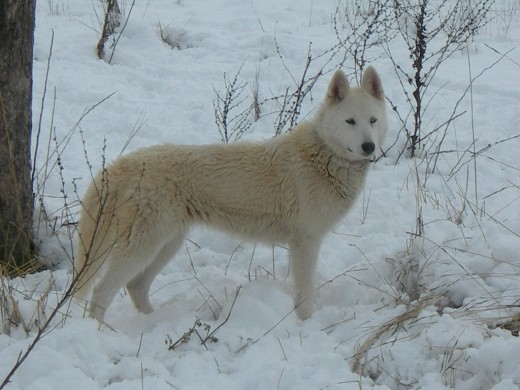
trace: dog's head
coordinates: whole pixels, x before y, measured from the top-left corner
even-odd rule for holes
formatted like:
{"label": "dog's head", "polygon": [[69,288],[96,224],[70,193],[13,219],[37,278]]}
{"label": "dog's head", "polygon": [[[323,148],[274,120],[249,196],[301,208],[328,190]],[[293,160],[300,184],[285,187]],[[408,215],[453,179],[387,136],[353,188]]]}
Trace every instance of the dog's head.
{"label": "dog's head", "polygon": [[321,136],[328,146],[336,153],[351,160],[374,160],[384,140],[387,130],[387,122],[384,92],[381,81],[374,68],[368,67],[364,73],[359,87],[351,87],[344,73],[340,70],[336,71],[329,85],[325,101],[320,110],[320,122],[317,128]]}

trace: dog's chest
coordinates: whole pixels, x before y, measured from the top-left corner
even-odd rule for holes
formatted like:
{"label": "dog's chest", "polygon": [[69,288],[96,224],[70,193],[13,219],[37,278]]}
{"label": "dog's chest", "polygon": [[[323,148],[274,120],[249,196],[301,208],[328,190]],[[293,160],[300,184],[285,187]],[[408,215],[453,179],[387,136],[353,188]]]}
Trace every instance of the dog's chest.
{"label": "dog's chest", "polygon": [[300,199],[303,200],[302,210],[309,222],[321,226],[322,229],[330,229],[340,221],[350,209],[355,202],[364,185],[368,164],[361,164],[343,165],[331,162],[321,169],[316,171],[309,175],[305,192],[308,192]]}

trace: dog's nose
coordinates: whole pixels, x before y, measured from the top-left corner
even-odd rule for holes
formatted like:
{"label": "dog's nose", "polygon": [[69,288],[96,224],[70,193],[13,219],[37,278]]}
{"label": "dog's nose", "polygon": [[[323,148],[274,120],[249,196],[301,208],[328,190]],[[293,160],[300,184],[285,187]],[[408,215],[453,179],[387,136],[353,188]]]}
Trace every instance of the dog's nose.
{"label": "dog's nose", "polygon": [[362,145],[362,149],[365,154],[368,155],[372,154],[375,150],[375,143],[373,142],[364,142]]}

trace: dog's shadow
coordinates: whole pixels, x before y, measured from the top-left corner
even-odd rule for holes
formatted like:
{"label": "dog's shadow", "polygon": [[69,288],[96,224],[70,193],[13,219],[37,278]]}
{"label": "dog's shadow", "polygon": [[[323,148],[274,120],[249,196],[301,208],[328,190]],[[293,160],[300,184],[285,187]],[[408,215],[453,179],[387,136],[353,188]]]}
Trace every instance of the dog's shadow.
{"label": "dog's shadow", "polygon": [[295,315],[290,285],[281,280],[270,279],[268,280],[261,279],[249,281],[245,280],[243,285],[226,289],[227,293],[223,292],[217,296],[208,298],[193,294],[179,293],[165,300],[161,297],[151,298],[155,309],[150,315],[137,312],[126,295],[115,298],[121,301],[109,309],[105,319],[109,327],[132,338],[138,338],[145,334],[159,333],[172,336],[182,336],[198,320],[214,329],[222,323],[226,327],[236,328],[247,331],[247,336],[252,338],[261,336],[265,331],[285,317],[288,322],[301,322]]}

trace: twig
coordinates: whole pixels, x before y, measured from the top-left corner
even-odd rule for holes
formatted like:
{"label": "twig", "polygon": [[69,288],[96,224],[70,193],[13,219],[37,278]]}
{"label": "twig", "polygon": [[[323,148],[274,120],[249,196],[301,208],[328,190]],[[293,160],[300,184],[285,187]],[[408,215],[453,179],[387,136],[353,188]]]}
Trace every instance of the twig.
{"label": "twig", "polygon": [[50,68],[50,62],[52,57],[54,38],[54,29],[52,29],[51,41],[50,45],[46,71],[44,83],[44,88],[42,97],[41,101],[39,118],[38,123],[38,127],[35,146],[33,160],[33,166],[31,178],[31,183],[34,184],[35,178],[36,164],[39,147],[39,143],[42,127],[42,120],[45,103],[45,100],[47,91],[48,79]]}
{"label": "twig", "polygon": [[112,60],[116,47],[126,27],[135,4],[135,0],[133,0],[128,13],[127,17],[123,26],[113,46],[112,50],[108,63],[110,64]]}
{"label": "twig", "polygon": [[234,298],[231,305],[230,309],[226,317],[223,322],[214,329],[208,336],[204,342],[209,338],[212,338],[218,331],[221,327],[227,323],[230,317],[235,304],[242,287],[241,285],[237,287]]}
{"label": "twig", "polygon": [[[214,336],[229,320],[235,304],[242,287],[243,286],[238,286],[236,290],[234,298],[230,307],[230,309],[226,317],[214,330],[210,331],[211,328],[210,325],[203,323],[198,319],[196,319],[192,327],[177,340],[178,341],[173,342],[171,338],[167,335],[166,343],[168,346],[168,350],[173,350],[181,344],[188,342],[193,334],[196,334],[199,339],[200,343],[207,349],[207,342],[218,342],[218,338]],[[206,333],[203,337],[197,329],[203,327]]]}
{"label": "twig", "polygon": [[294,308],[284,315],[281,319],[265,332],[258,338],[254,340],[253,340],[249,343],[244,345],[235,352],[237,353],[243,350],[249,346],[257,343],[258,342],[277,327],[290,315],[297,309],[295,308]]}

